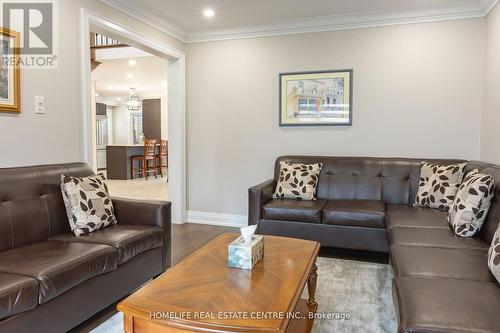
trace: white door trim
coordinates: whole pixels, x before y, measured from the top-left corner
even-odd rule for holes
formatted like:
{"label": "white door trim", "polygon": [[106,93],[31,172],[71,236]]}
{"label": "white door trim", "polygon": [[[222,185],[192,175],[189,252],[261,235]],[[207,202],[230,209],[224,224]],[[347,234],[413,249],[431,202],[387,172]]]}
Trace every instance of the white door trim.
{"label": "white door trim", "polygon": [[96,150],[95,125],[96,117],[92,109],[92,103],[93,97],[91,92],[90,47],[89,35],[90,27],[98,32],[105,33],[111,38],[115,38],[130,45],[164,58],[168,60],[168,99],[169,159],[169,195],[172,202],[172,222],[177,223],[184,223],[186,219],[186,142],[185,137],[186,133],[185,124],[185,53],[165,43],[154,40],[146,36],[134,32],[112,20],[82,8],[81,13],[80,39],[81,55],[81,76],[83,131],[83,160],[89,164],[92,168],[96,169]]}

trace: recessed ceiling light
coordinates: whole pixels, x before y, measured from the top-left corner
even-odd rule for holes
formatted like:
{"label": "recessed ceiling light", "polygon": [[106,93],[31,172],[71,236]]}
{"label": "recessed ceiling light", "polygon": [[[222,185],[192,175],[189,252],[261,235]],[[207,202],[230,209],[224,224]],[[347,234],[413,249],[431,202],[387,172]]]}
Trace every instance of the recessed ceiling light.
{"label": "recessed ceiling light", "polygon": [[108,85],[107,88],[109,90],[113,90],[113,86],[112,85]]}
{"label": "recessed ceiling light", "polygon": [[125,76],[129,79],[133,78],[133,75],[129,73],[130,74],[128,74]]}
{"label": "recessed ceiling light", "polygon": [[137,60],[129,60],[129,65],[131,66],[135,66],[137,62],[135,61]]}
{"label": "recessed ceiling light", "polygon": [[216,14],[215,13],[213,9],[205,9],[203,13],[204,16],[207,17],[212,17]]}
{"label": "recessed ceiling light", "polygon": [[123,100],[119,97],[115,100],[119,101]]}
{"label": "recessed ceiling light", "polygon": [[99,93],[95,93],[95,97],[98,97],[99,95]]}

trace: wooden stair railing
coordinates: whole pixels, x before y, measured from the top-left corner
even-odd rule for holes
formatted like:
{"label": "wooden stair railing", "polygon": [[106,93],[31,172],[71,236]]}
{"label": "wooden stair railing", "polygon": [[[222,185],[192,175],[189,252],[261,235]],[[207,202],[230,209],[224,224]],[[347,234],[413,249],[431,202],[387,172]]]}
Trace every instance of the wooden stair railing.
{"label": "wooden stair railing", "polygon": [[91,71],[94,71],[101,63],[101,62],[94,60],[96,59],[95,54],[95,49],[92,49],[91,47],[90,51],[91,69]]}
{"label": "wooden stair railing", "polygon": [[127,47],[128,45],[113,39],[94,32],[90,32],[90,49],[91,71],[93,71],[102,63],[96,60],[96,50],[99,49],[114,48],[123,47]]}

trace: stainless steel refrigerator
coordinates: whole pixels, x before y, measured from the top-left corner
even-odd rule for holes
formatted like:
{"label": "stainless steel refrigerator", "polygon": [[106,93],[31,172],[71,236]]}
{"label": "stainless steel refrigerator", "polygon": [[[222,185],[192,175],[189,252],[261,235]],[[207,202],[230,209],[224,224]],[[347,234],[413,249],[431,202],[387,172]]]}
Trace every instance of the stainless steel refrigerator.
{"label": "stainless steel refrigerator", "polygon": [[97,143],[97,166],[98,170],[106,170],[106,147],[109,143],[108,128],[108,115],[97,115],[96,133]]}

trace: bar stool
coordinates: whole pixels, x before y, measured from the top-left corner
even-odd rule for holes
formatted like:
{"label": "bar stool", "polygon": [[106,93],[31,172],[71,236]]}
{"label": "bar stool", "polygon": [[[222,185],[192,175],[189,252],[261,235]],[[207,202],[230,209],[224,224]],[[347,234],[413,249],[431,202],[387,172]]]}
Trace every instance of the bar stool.
{"label": "bar stool", "polygon": [[[149,173],[154,173],[155,178],[157,178],[156,150],[156,140],[150,140],[146,139],[144,142],[144,154],[142,155],[131,156],[131,179],[134,179],[134,174],[142,174],[147,181]],[[139,168],[135,168],[135,161],[139,161]],[[149,161],[153,161],[153,166],[150,165]]]}
{"label": "bar stool", "polygon": [[167,182],[169,177],[168,170],[168,140],[160,140],[160,143],[159,152],[156,156],[158,162],[157,163],[161,177],[163,177],[163,169],[167,169],[167,174],[166,172],[167,178]]}

